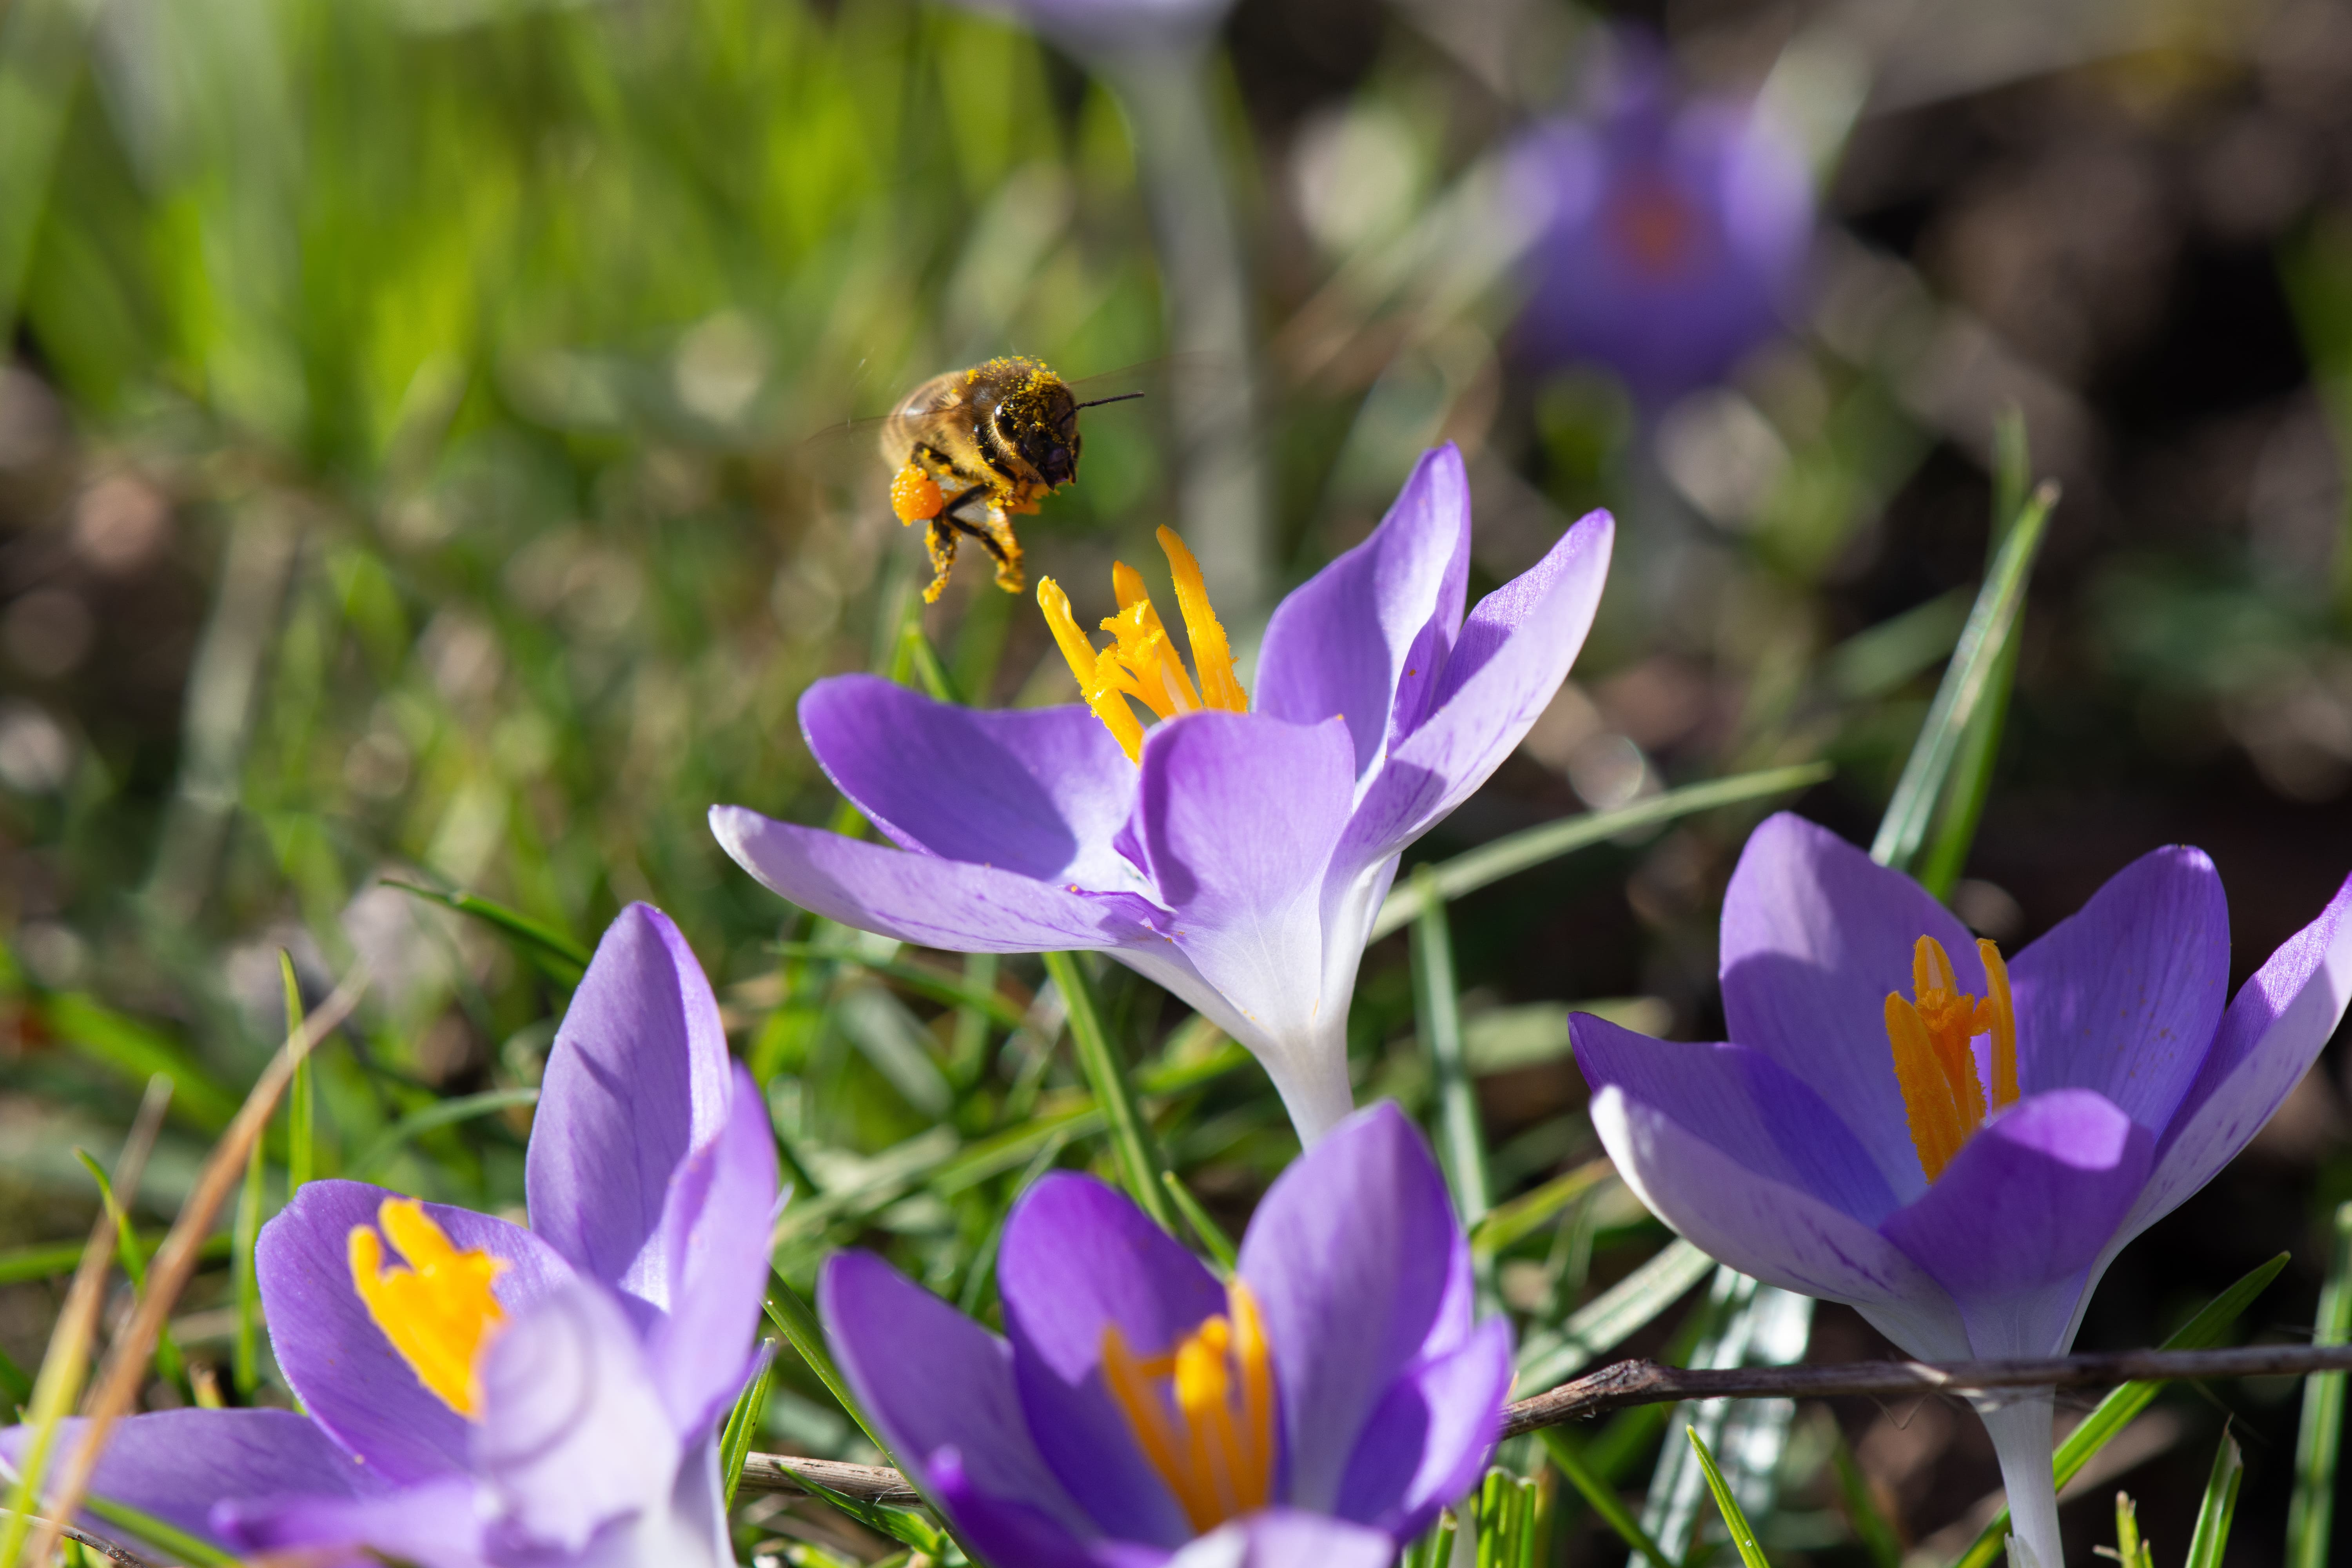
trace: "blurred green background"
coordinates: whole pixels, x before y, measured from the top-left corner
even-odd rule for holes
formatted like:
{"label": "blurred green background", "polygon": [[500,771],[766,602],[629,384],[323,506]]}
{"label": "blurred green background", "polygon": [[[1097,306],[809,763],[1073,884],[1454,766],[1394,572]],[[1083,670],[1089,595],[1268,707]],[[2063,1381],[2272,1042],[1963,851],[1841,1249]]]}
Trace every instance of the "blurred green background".
{"label": "blurred green background", "polygon": [[[964,965],[813,928],[726,863],[702,824],[713,801],[819,822],[835,808],[793,718],[811,679],[893,662],[911,615],[962,692],[998,704],[1076,695],[1029,599],[1001,595],[971,560],[927,610],[921,551],[826,427],[876,413],[922,376],[1002,351],[1040,354],[1074,377],[1153,364],[1171,345],[1131,121],[1097,73],[1010,21],[908,0],[8,0],[0,23],[0,1352],[36,1363],[93,1197],[72,1149],[111,1154],[150,1071],[179,1082],[139,1212],[160,1225],[281,1031],[280,949],[315,999],[364,959],[373,988],[319,1063],[320,1167],[487,1208],[519,1205],[525,1107],[572,977],[560,960],[384,881],[480,894],[583,942],[632,898],[673,913],[719,984],[803,1176],[786,1274],[861,1237],[984,1312],[994,1225],[1025,1170],[1097,1160],[1034,960]],[[1460,441],[1477,491],[1475,593],[1520,570],[1587,507],[1619,510],[1620,568],[1571,685],[1495,782],[1415,853],[1436,858],[1515,828],[1725,773],[1823,758],[1837,768],[1799,807],[1866,841],[1984,568],[1995,425],[2013,408],[2064,494],[2027,611],[2015,703],[1958,910],[2006,947],[2031,939],[2145,848],[2186,839],[2215,855],[2231,895],[2238,975],[2314,913],[2352,860],[2352,11],[2326,0],[1872,0],[1636,6],[1697,89],[1767,97],[1801,132],[1820,173],[1823,220],[1804,311],[1718,384],[1646,418],[1603,370],[1537,371],[1512,343],[1520,276],[1493,233],[1495,169],[1518,131],[1569,103],[1604,16],[1550,0],[1241,0],[1202,69],[1208,120],[1249,283],[1246,363],[1208,368],[1209,396],[1255,397],[1277,589],[1364,534],[1426,445]],[[1758,807],[1591,850],[1462,900],[1453,924],[1499,1191],[1519,1192],[1596,1156],[1563,1022],[1570,1001],[1688,1037],[1717,1031],[1713,937],[1723,882]],[[2121,1261],[2092,1309],[2085,1348],[2146,1343],[2271,1251],[2297,1260],[2256,1314],[2272,1331],[2308,1331],[2329,1210],[2352,1194],[2352,1133],[2335,1047],[2242,1162]],[[1841,1437],[1905,1542],[1949,1562],[1995,1475],[1976,1423],[1928,1406],[1801,1414],[1768,1542],[1779,1562],[1885,1560],[1857,1534],[1828,1460]],[[1297,1145],[1256,1069],[1233,1069],[1157,991],[1115,969],[1100,977],[1118,1035],[1160,1086],[1161,1132],[1192,1188],[1233,1227]],[[1084,478],[1023,528],[1032,566],[1091,604],[1180,508],[1164,397],[1088,414]],[[1628,1270],[1663,1234],[1610,1182],[1504,1258],[1503,1295],[1532,1331]],[[1365,1091],[1429,1104],[1402,936],[1370,954],[1352,1025]],[[2220,1416],[2180,1396],[2134,1428],[2147,1527],[2179,1549]],[[2225,1389],[2257,1435],[2231,1562],[2275,1561],[2292,1447],[2292,1389]],[[764,1444],[856,1455],[819,1386],[790,1367]],[[235,1326],[226,1266],[183,1307],[186,1347],[226,1365]],[[1824,1309],[1815,1354],[1873,1353],[1858,1319]],[[1614,1562],[1624,1549],[1588,1520],[1563,1533],[1566,1561]],[[2068,1512],[2087,1554],[2104,1502]],[[1270,602],[1228,606],[1245,637]]]}

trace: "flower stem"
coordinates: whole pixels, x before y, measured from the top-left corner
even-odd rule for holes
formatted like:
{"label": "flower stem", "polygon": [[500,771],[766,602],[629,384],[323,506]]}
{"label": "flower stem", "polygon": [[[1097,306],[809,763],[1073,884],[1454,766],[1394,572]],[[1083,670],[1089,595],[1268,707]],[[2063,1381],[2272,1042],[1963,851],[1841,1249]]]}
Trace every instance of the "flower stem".
{"label": "flower stem", "polygon": [[1051,952],[1043,956],[1047,972],[1061,993],[1067,1010],[1068,1025],[1081,1069],[1108,1119],[1110,1141],[1129,1194],[1166,1231],[1176,1234],[1176,1222],[1159,1176],[1163,1164],[1134,1099],[1126,1069],[1107,1036],[1094,993],[1075,954]]}
{"label": "flower stem", "polygon": [[1977,1407],[1994,1445],[2002,1474],[2012,1526],[2010,1568],[2064,1568],[2053,1467],[2054,1453],[2054,1395],[2047,1389],[2030,1391],[1998,1401],[1979,1402]]}

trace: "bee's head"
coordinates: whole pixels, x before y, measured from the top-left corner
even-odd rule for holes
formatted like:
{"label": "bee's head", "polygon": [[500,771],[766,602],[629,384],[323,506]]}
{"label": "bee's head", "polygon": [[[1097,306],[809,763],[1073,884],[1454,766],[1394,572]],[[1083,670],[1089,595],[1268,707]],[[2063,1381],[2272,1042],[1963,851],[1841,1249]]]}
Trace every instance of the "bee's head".
{"label": "bee's head", "polygon": [[1000,404],[992,415],[996,435],[1006,447],[1018,453],[1047,486],[1057,489],[1074,480],[1081,447],[1077,425],[1078,404],[1066,384],[1048,371],[1035,374]]}

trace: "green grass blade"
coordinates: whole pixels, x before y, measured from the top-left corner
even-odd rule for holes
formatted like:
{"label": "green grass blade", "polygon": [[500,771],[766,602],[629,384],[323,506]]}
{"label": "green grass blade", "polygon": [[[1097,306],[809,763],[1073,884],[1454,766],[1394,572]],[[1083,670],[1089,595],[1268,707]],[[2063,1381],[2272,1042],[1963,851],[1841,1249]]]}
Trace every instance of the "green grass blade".
{"label": "green grass blade", "polygon": [[488,1091],[436,1101],[399,1120],[373,1141],[351,1165],[348,1175],[356,1180],[373,1179],[410,1141],[426,1131],[514,1107],[535,1104],[541,1091],[534,1086]]}
{"label": "green grass blade", "polygon": [[2022,606],[2031,569],[2056,500],[2055,486],[2045,485],[2033,495],[2007,537],[1980,592],[1892,797],[1871,851],[1874,859],[1898,869],[1908,869],[1917,856],[1969,726],[1976,715]]}
{"label": "green grass blade", "polygon": [[2225,1427],[2212,1466],[2183,1568],[2221,1568],[2243,1474],[2241,1447]]}
{"label": "green grass blade", "polygon": [[937,701],[962,706],[965,700],[956,682],[921,627],[919,614],[910,615],[901,630],[901,646],[905,653],[908,669],[921,690]]}
{"label": "green grass blade", "polygon": [[1160,1178],[1173,1204],[1207,1250],[1223,1270],[1230,1274],[1237,1265],[1237,1249],[1230,1237],[1173,1171],[1161,1171]]}
{"label": "green grass blade", "polygon": [[1017,1029],[1024,1021],[1024,1010],[992,987],[982,987],[929,964],[901,960],[880,960],[803,942],[781,942],[772,945],[782,957],[824,961],[849,968],[860,968],[898,982],[922,995],[946,1005],[976,1011],[1002,1028]]}
{"label": "green grass blade", "polygon": [[[1764,771],[1680,788],[1611,811],[1576,815],[1501,837],[1432,867],[1435,895],[1448,900],[1554,858],[1631,833],[1703,811],[1801,790],[1828,779],[1834,770],[1827,763],[1809,763]],[[1416,881],[1392,891],[1373,921],[1368,939],[1375,941],[1409,924],[1422,911],[1425,886]]]}
{"label": "green grass blade", "polygon": [[382,883],[481,921],[517,941],[528,954],[554,978],[567,984],[574,982],[583,973],[593,956],[591,951],[572,937],[497,902],[462,892],[445,892],[386,877]]}
{"label": "green grass blade", "polygon": [[947,1535],[921,1513],[914,1510],[869,1503],[828,1488],[806,1477],[795,1475],[794,1483],[856,1521],[936,1561],[947,1541]]}
{"label": "green grass blade", "polygon": [[234,1223],[233,1284],[236,1320],[233,1353],[233,1381],[240,1397],[249,1401],[258,1384],[257,1333],[259,1320],[256,1255],[263,1197],[263,1149],[257,1138],[250,1152]]}
{"label": "green grass blade", "polygon": [[[2053,1479],[2062,1490],[2101,1448],[2143,1411],[2164,1385],[2158,1382],[2145,1381],[2125,1384],[2106,1394],[2090,1415],[2060,1444],[2053,1459]],[[2167,1350],[2205,1349],[2221,1344],[2234,1323],[2287,1265],[2291,1255],[2282,1252],[2251,1271],[2221,1293],[2165,1341],[2160,1348]],[[2000,1552],[2011,1521],[2005,1509],[1992,1521],[1955,1564],[1955,1568],[1987,1568]]]}
{"label": "green grass blade", "polygon": [[1465,1229],[1475,1228],[1491,1207],[1483,1130],[1464,1047],[1457,986],[1445,900],[1435,889],[1435,873],[1424,866],[1416,869],[1412,881],[1419,895],[1419,910],[1412,925],[1411,957],[1416,1016],[1423,1046],[1431,1062],[1436,1082],[1440,1124],[1435,1142],[1454,1194],[1458,1216]]}
{"label": "green grass blade", "polygon": [[[2285,1568],[2328,1568],[2332,1521],[2332,1507],[2342,1434],[2346,1373],[2331,1373],[2310,1375],[2304,1385],[2294,1489],[2288,1519]],[[2352,1336],[2352,1202],[2336,1207],[2329,1272],[2319,1301],[2315,1343],[2341,1344]]]}
{"label": "green grass blade", "polygon": [[[0,1285],[63,1277],[75,1269],[82,1250],[80,1244],[68,1242],[42,1244],[0,1253]],[[205,1242],[198,1256],[205,1261],[217,1261],[228,1256],[232,1238],[216,1235]],[[167,1233],[154,1230],[141,1233],[139,1240],[143,1255],[152,1255]]]}
{"label": "green grass blade", "polygon": [[1643,1529],[1612,1486],[1587,1466],[1575,1443],[1558,1427],[1545,1427],[1536,1434],[1552,1465],[1582,1495],[1590,1508],[1637,1553],[1649,1559],[1655,1568],[1678,1568],[1677,1564]]}
{"label": "green grass blade", "polygon": [[1521,1352],[1519,1385],[1531,1392],[1548,1389],[1573,1375],[1596,1356],[1620,1343],[1673,1306],[1716,1267],[1711,1258],[1678,1237],[1618,1283],[1570,1317],[1556,1336],[1531,1337]]}
{"label": "green grass blade", "polygon": [[762,1304],[768,1317],[877,1449],[887,1457],[891,1451],[866,1420],[860,1405],[833,1358],[818,1319],[781,1276],[772,1276],[771,1286]]}
{"label": "green grass blade", "polygon": [[[288,1092],[288,1195],[289,1199],[311,1179],[314,1172],[314,1116],[315,1098],[312,1079],[312,1053],[306,1053],[296,1064]],[[284,991],[289,1037],[300,1031],[305,1017],[299,979],[289,952],[279,949],[281,984]]]}
{"label": "green grass blade", "polygon": [[1590,1161],[1512,1200],[1493,1208],[1473,1231],[1470,1238],[1474,1249],[1494,1257],[1548,1225],[1567,1206],[1614,1174],[1614,1166],[1606,1157]]}
{"label": "green grass blade", "polygon": [[0,1349],[0,1415],[14,1418],[15,1414],[31,1395],[33,1385],[31,1377],[4,1349]]}
{"label": "green grass blade", "polygon": [[240,1559],[205,1541],[135,1508],[98,1496],[86,1497],[82,1507],[89,1513],[169,1553],[173,1561],[194,1568],[238,1568]]}
{"label": "green grass blade", "polygon": [[772,1339],[765,1341],[758,1355],[753,1373],[730,1411],[723,1431],[720,1455],[725,1507],[732,1507],[751,1446],[760,1431],[772,1383],[771,1371],[778,1342]]}
{"label": "green grass blade", "polygon": [[1769,1563],[1741,1507],[1725,1481],[1709,1449],[1695,1427],[1685,1429],[1711,1493],[1745,1568],[1769,1568]]}
{"label": "green grass blade", "polygon": [[1091,986],[1076,954],[1066,952],[1043,954],[1046,970],[1059,989],[1068,1011],[1068,1027],[1084,1077],[1108,1118],[1112,1148],[1129,1195],[1167,1232],[1176,1234],[1175,1217],[1158,1175],[1164,1165],[1137,1105],[1123,1061],[1108,1038]]}
{"label": "green grass blade", "polygon": [[[1983,700],[1969,723],[1952,769],[1950,784],[1917,876],[1923,886],[1939,900],[1948,899],[1964,868],[1988,797],[2013,688],[2021,642],[2013,626],[2003,639]],[[1996,459],[1990,555],[1994,560],[2030,501],[2031,460],[2023,416],[2012,406],[1995,422]]]}
{"label": "green grass blade", "polygon": [[172,1110],[205,1130],[215,1133],[226,1128],[241,1103],[242,1096],[230,1093],[194,1061],[176,1040],[80,993],[51,993],[35,998],[36,1016],[50,1034],[69,1047],[143,1087],[159,1072],[173,1083]]}
{"label": "green grass blade", "polygon": [[2114,1557],[2121,1568],[2153,1568],[2152,1547],[2140,1537],[2137,1525],[2136,1504],[2128,1495],[2119,1490],[2116,1499],[2116,1547]]}
{"label": "green grass blade", "polygon": [[[130,1215],[120,1202],[100,1163],[86,1151],[76,1147],[72,1152],[94,1181],[116,1233],[117,1255],[135,1293],[146,1289],[146,1254],[134,1231]],[[188,1386],[184,1362],[166,1324],[159,1332],[153,1358],[158,1377],[184,1390]]]}
{"label": "green grass blade", "polygon": [[[1010,1208],[1009,1204],[1000,1208],[986,1237],[970,1265],[958,1300],[958,1310],[968,1317],[978,1317],[993,1272]],[[1071,1137],[1065,1131],[1047,1137],[1013,1188],[1016,1193],[1026,1190],[1055,1164]]]}

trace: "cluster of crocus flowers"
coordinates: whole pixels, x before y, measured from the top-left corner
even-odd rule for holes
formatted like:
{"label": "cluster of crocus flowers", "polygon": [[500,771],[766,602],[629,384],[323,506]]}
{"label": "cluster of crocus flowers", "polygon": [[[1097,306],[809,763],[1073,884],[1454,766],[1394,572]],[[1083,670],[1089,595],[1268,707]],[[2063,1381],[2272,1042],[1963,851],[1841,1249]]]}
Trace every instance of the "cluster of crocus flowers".
{"label": "cluster of crocus flowers", "polygon": [[1282,1174],[1256,1209],[1231,1279],[1221,1280],[1122,1195],[1086,1175],[1052,1173],[1022,1197],[1007,1221],[997,1267],[1006,1337],[992,1335],[866,1253],[847,1252],[828,1260],[818,1292],[824,1322],[845,1372],[900,1463],[941,1505],[962,1538],[987,1562],[1026,1568],[1148,1568],[1166,1562],[1382,1568],[1475,1480],[1494,1440],[1511,1373],[1510,1333],[1499,1318],[1474,1324],[1469,1247],[1422,1137],[1391,1104],[1355,1113]]}
{"label": "cluster of crocus flowers", "polygon": [[[1040,710],[984,711],[937,702],[868,675],[818,681],[799,707],[807,743],[835,784],[896,847],[885,847],[720,805],[711,827],[729,853],[770,888],[820,915],[926,946],[962,952],[1107,951],[1207,1016],[1263,1061],[1304,1138],[1319,1137],[1353,1108],[1345,1052],[1348,1005],[1368,932],[1406,847],[1465,800],[1515,748],[1561,684],[1591,624],[1608,567],[1613,524],[1599,512],[1571,527],[1540,562],[1465,612],[1471,539],[1468,485],[1460,455],[1449,446],[1424,457],[1381,526],[1283,601],[1271,620],[1246,698],[1188,552],[1164,534],[1199,679],[1187,676],[1136,575],[1121,571],[1111,646],[1097,651],[1080,632],[1057,585],[1040,594],[1088,702]],[[1130,697],[1161,721],[1146,729]]]}
{"label": "cluster of crocus flowers", "polygon": [[[1733,875],[1722,920],[1721,984],[1730,1044],[1652,1040],[1583,1014],[1573,1020],[1577,1059],[1595,1091],[1592,1117],[1620,1170],[1656,1214],[1708,1253],[1769,1283],[1852,1305],[1908,1353],[1937,1359],[2048,1357],[2070,1348],[2089,1295],[2119,1249],[2208,1182],[2252,1137],[2315,1061],[2352,997],[2352,880],[2230,999],[2227,904],[2211,861],[2193,848],[2161,848],[2126,867],[2077,913],[2005,962],[1916,884],[1819,828],[1784,814],[1759,827]],[[2062,1564],[2052,1473],[2052,1397],[2045,1392],[1979,1405],[2000,1458],[2017,1536],[2038,1568]]]}
{"label": "cluster of crocus flowers", "polygon": [[[749,1375],[779,1191],[774,1142],[756,1086],[729,1058],[715,999],[690,951],[667,918],[642,904],[625,911],[602,941],[551,1048],[526,1161],[530,1227],[344,1180],[310,1183],[261,1233],[256,1256],[259,1292],[279,1369],[306,1411],[184,1409],[133,1416],[115,1426],[96,1470],[94,1490],[236,1552],[291,1552],[318,1563],[398,1561],[436,1568],[626,1564],[732,1568],[719,1483],[716,1428]],[[0,1434],[0,1457],[14,1464],[30,1434],[22,1426]]]}
{"label": "cluster of crocus flowers", "polygon": [[1723,376],[1746,353],[1779,331],[1799,292],[1812,243],[1813,205],[1810,174],[1799,148],[1752,105],[1708,99],[1682,100],[1663,48],[1641,32],[1622,29],[1608,37],[1590,112],[1544,122],[1526,134],[1512,155],[1514,200],[1541,218],[1526,267],[1528,295],[1517,332],[1522,351],[1539,363],[1598,362],[1612,368],[1653,409]]}

